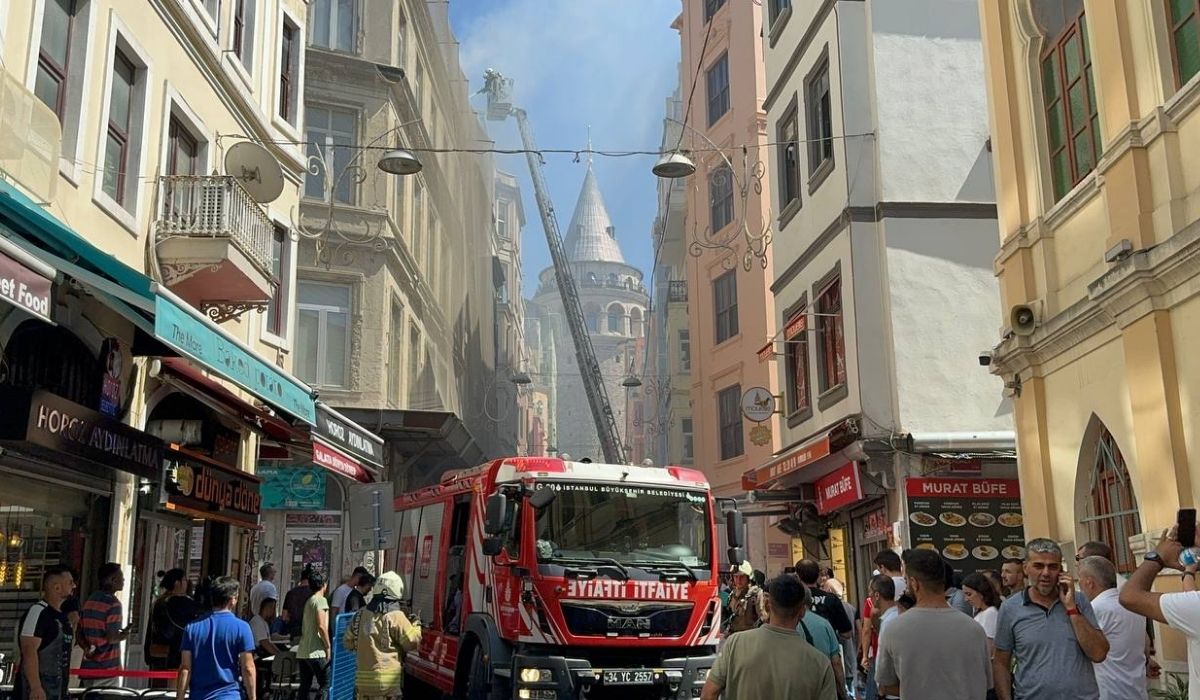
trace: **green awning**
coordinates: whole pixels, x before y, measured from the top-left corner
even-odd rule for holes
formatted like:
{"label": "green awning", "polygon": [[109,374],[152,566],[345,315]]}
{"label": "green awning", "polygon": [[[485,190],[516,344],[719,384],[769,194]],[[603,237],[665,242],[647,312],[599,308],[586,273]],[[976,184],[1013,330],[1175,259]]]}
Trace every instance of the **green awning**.
{"label": "green awning", "polygon": [[259,398],[310,424],[316,424],[316,411],[312,388],[264,358],[147,276],[101,250],[9,184],[0,180],[0,236],[6,228],[14,233],[13,242],[55,269],[85,285],[103,303],[127,318],[139,329],[197,365],[237,385]]}

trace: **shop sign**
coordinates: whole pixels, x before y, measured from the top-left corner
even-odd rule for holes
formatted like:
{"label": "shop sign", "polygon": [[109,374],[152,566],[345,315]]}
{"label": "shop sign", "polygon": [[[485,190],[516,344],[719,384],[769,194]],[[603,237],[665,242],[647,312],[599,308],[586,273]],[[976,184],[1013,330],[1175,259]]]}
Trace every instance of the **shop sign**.
{"label": "shop sign", "polygon": [[776,408],[775,396],[766,387],[752,387],[743,394],[741,402],[742,413],[747,419],[757,423],[761,423],[768,420],[774,415]]}
{"label": "shop sign", "polygon": [[805,466],[830,454],[830,438],[826,436],[818,440],[791,451],[763,467],[757,469],[743,477],[743,486],[751,483],[751,488],[762,487],[776,480],[799,470]]}
{"label": "shop sign", "polygon": [[260,467],[255,472],[263,481],[261,488],[263,498],[262,509],[267,510],[320,510],[324,508],[326,497],[326,472],[321,468],[287,467]]}
{"label": "shop sign", "polygon": [[936,457],[926,455],[922,459],[921,465],[922,475],[928,476],[944,474],[963,476],[982,476],[982,460],[977,458],[959,459]]}
{"label": "shop sign", "polygon": [[765,446],[771,444],[772,432],[769,424],[759,424],[752,427],[749,432],[749,436],[751,443],[757,446]]}
{"label": "shop sign", "polygon": [[[39,390],[32,393],[24,439],[30,443],[155,480],[160,479],[163,460],[164,443],[157,438],[53,394]],[[12,414],[16,415],[19,409],[12,408]]]}
{"label": "shop sign", "polygon": [[344,453],[360,461],[379,467],[383,467],[383,440],[354,423],[342,417],[323,404],[317,404],[317,423],[313,432],[327,443],[337,448]]}
{"label": "shop sign", "polygon": [[104,363],[105,370],[101,381],[100,412],[107,416],[114,417],[120,414],[122,403],[122,386],[123,364],[124,360],[120,341],[115,338],[106,338],[103,342],[101,348],[101,357]]}
{"label": "shop sign", "polygon": [[863,496],[859,471],[856,463],[850,462],[818,480],[815,484],[818,510],[820,514],[825,514],[862,500]]}
{"label": "shop sign", "polygon": [[911,547],[939,551],[957,572],[968,573],[982,569],[996,569],[1004,559],[1023,559],[1025,554],[1019,482],[1014,479],[909,478],[907,482],[908,522]]}
{"label": "shop sign", "polygon": [[156,337],[186,356],[260,398],[311,424],[316,422],[316,407],[309,388],[259,356],[222,335],[200,319],[159,294],[155,304],[155,333]]}
{"label": "shop sign", "polygon": [[803,312],[790,319],[785,327],[784,336],[786,341],[792,340],[806,331],[807,321],[807,317]]}
{"label": "shop sign", "polygon": [[170,458],[164,482],[168,509],[181,509],[191,513],[206,516],[243,527],[257,527],[262,504],[259,480],[254,476],[220,468],[173,453]]}
{"label": "shop sign", "polygon": [[772,557],[785,558],[789,555],[790,549],[787,543],[770,542],[768,545],[768,556]]}
{"label": "shop sign", "polygon": [[342,516],[340,513],[285,513],[285,526],[301,528],[309,527],[314,528],[341,528]]}
{"label": "shop sign", "polygon": [[790,540],[791,553],[791,557],[790,561],[794,563],[806,558],[803,540],[797,537]]}
{"label": "shop sign", "polygon": [[313,441],[313,459],[314,463],[335,473],[359,481],[370,481],[369,476],[364,468],[356,461],[318,440]]}
{"label": "shop sign", "polygon": [[772,341],[763,346],[757,351],[757,355],[760,362],[766,362],[774,356],[774,342]]}
{"label": "shop sign", "polygon": [[47,322],[51,321],[50,314],[53,284],[51,280],[31,270],[7,255],[0,253],[0,297],[18,308]]}

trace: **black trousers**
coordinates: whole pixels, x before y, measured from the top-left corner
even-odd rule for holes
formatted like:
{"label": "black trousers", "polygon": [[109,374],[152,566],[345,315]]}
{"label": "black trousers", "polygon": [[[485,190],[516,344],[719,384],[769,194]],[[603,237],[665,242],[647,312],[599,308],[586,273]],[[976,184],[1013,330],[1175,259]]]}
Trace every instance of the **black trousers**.
{"label": "black trousers", "polygon": [[300,684],[298,700],[309,700],[313,680],[316,679],[318,683],[318,689],[317,700],[324,700],[327,694],[328,682],[327,659],[299,659],[299,668]]}

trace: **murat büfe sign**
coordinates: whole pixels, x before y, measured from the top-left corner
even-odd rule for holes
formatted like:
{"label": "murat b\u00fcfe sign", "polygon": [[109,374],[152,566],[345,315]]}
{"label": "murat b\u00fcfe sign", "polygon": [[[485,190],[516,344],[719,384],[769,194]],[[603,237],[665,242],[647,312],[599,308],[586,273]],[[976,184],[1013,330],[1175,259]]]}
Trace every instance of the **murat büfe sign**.
{"label": "murat b\u00fcfe sign", "polygon": [[907,482],[908,522],[911,547],[939,551],[959,574],[985,569],[999,570],[1004,559],[1025,557],[1024,532],[1018,479],[909,478]]}
{"label": "murat b\u00fcfe sign", "polygon": [[[156,480],[160,477],[163,460],[164,446],[161,440],[90,409],[48,392],[37,390],[28,394],[27,414],[22,414],[14,396],[0,431],[5,437],[20,440],[30,444],[83,459],[93,463],[118,469],[147,478]],[[21,424],[24,417],[23,435]]]}

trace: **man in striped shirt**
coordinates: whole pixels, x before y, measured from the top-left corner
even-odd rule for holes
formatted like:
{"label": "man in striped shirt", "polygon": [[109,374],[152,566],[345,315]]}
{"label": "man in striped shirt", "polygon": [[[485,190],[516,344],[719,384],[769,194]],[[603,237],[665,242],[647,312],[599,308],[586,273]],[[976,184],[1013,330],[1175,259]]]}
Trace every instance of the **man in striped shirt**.
{"label": "man in striped shirt", "polygon": [[[92,594],[82,606],[78,631],[85,654],[80,668],[87,670],[115,670],[120,668],[120,645],[129,635],[129,628],[122,628],[123,613],[121,603],[114,594],[123,589],[125,582],[123,573],[119,564],[110,562],[103,565],[98,572],[99,589]],[[119,686],[119,677],[85,680],[86,687]]]}

